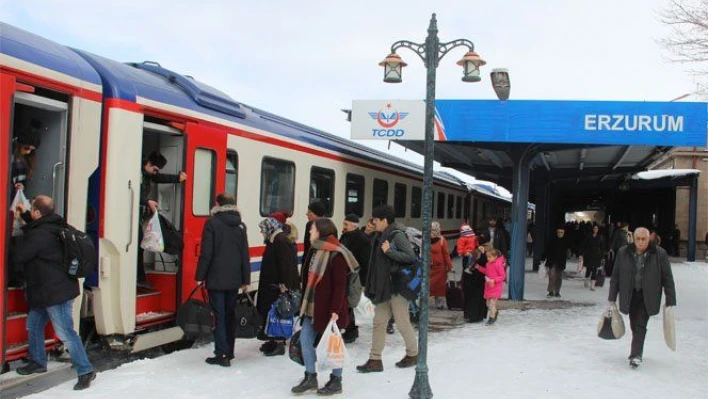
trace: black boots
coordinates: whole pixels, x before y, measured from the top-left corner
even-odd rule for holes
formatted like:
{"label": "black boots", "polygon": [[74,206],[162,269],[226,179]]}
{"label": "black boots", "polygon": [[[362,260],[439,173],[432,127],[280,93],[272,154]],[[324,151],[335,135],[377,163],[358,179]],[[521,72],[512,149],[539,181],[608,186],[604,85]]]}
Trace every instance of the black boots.
{"label": "black boots", "polygon": [[76,390],[83,390],[89,388],[91,381],[92,381],[96,378],[96,374],[94,370],[92,372],[85,374],[79,376],[77,384],[74,385],[73,389]]}
{"label": "black boots", "polygon": [[296,386],[291,389],[291,392],[295,394],[301,394],[310,391],[318,389],[317,373],[312,373],[305,372],[303,380]]}
{"label": "black boots", "polygon": [[18,374],[23,375],[28,375],[38,373],[45,373],[47,370],[47,368],[40,365],[32,360],[30,360],[27,364],[21,367],[16,370]]}
{"label": "black boots", "polygon": [[219,365],[223,367],[230,367],[230,361],[229,357],[223,355],[219,355],[219,356],[210,357],[205,360],[207,364],[214,365]]}
{"label": "black boots", "polygon": [[285,343],[281,341],[280,342],[276,342],[275,346],[270,350],[267,350],[263,352],[265,356],[269,357],[283,355],[285,354]]}
{"label": "black boots", "polygon": [[331,373],[330,379],[323,388],[317,390],[317,394],[321,396],[328,396],[342,393],[342,376],[335,376]]}

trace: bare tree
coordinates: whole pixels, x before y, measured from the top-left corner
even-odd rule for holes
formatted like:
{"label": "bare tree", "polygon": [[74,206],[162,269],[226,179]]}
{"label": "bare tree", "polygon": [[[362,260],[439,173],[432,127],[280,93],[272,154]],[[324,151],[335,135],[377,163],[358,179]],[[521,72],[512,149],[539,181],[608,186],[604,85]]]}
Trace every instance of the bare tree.
{"label": "bare tree", "polygon": [[671,27],[672,31],[670,36],[661,40],[659,42],[673,54],[672,61],[696,65],[695,73],[702,75],[708,74],[708,0],[671,0],[667,8],[660,13],[661,22]]}

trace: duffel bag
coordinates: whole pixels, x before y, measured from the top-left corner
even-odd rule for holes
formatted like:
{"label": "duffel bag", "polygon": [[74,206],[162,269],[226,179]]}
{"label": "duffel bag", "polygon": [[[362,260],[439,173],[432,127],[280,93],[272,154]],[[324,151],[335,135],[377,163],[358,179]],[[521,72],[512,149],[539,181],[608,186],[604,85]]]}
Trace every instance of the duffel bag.
{"label": "duffel bag", "polygon": [[236,338],[249,339],[256,338],[259,329],[262,325],[262,320],[252,298],[248,293],[243,293],[238,299],[234,310],[236,326],[235,335]]}
{"label": "duffel bag", "polygon": [[179,307],[176,318],[177,325],[183,330],[186,338],[191,339],[205,338],[210,337],[215,327],[215,317],[212,309],[208,302],[193,298],[194,294],[196,293],[197,289],[202,288],[203,297],[208,300],[208,296],[203,285],[200,284],[195,287],[189,296],[188,300]]}

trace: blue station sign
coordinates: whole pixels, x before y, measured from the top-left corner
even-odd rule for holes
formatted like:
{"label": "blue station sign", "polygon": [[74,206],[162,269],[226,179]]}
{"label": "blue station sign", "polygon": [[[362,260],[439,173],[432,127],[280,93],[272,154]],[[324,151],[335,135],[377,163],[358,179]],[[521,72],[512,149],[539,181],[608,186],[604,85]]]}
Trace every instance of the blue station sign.
{"label": "blue station sign", "polygon": [[553,101],[519,100],[502,101],[492,100],[436,100],[436,140],[481,142],[536,143],[632,145],[673,146],[707,146],[708,122],[708,104],[695,102],[625,102],[603,101]]}

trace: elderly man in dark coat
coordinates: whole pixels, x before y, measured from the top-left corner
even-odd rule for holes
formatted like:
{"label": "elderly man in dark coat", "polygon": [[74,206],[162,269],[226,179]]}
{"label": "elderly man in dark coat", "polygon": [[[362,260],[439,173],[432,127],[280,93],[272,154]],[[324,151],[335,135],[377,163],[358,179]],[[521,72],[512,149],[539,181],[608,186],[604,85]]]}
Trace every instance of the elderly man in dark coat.
{"label": "elderly man in dark coat", "polygon": [[549,284],[548,282],[548,293],[547,297],[561,297],[560,292],[563,272],[566,268],[567,254],[568,249],[572,244],[570,240],[565,235],[567,231],[561,226],[556,229],[556,237],[548,241],[543,255],[541,260],[546,262],[546,266],[548,269]]}
{"label": "elderly man in dark coat", "polygon": [[619,310],[625,314],[629,314],[630,324],[633,335],[629,360],[631,368],[637,368],[642,363],[644,342],[646,335],[648,321],[650,317],[659,313],[663,288],[666,298],[665,307],[676,306],[676,295],[671,266],[665,250],[650,243],[650,234],[647,228],[639,227],[634,232],[634,243],[622,247],[617,253],[610,286],[609,301],[615,303],[619,294],[620,303]]}
{"label": "elderly man in dark coat", "polygon": [[251,268],[246,228],[237,209],[235,197],[227,192],[216,195],[216,206],[211,209],[211,217],[206,223],[203,231],[201,245],[202,249],[200,255],[195,278],[199,283],[205,280],[210,302],[215,314],[216,327],[214,331],[215,356],[206,359],[207,363],[226,367],[230,366],[230,360],[234,358],[234,349],[236,322],[234,311],[239,288],[246,293],[250,282]]}

